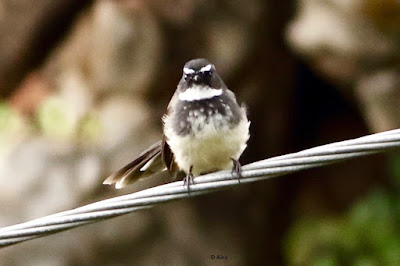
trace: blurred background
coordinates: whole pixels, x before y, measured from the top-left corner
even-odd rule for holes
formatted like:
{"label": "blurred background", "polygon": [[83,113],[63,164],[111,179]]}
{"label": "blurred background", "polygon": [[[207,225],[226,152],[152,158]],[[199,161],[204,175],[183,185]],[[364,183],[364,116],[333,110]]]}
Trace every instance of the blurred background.
{"label": "blurred background", "polygon": [[[241,159],[242,164],[323,144],[400,127],[400,1],[396,0],[266,0],[146,0],[0,0],[0,227],[15,224],[103,199],[129,193],[170,181],[171,177],[162,174],[117,191],[113,187],[101,185],[104,179],[161,137],[161,118],[180,78],[184,62],[203,56],[213,62],[224,81],[248,107],[252,134],[248,147]],[[0,265],[204,265],[215,263],[210,255],[228,256],[221,264],[240,265],[400,265],[400,157],[397,152],[350,161],[247,185],[201,197],[169,203],[147,210],[2,249]]]}

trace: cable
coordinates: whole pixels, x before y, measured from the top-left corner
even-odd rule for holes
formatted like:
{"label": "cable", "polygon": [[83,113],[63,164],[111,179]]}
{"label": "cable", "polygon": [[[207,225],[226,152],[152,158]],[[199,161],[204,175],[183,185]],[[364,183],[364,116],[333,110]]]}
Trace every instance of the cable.
{"label": "cable", "polygon": [[158,204],[213,192],[242,184],[254,182],[303,170],[322,166],[367,155],[389,151],[400,147],[400,129],[389,131],[320,146],[294,153],[275,157],[255,162],[242,167],[242,176],[240,180],[229,171],[221,171],[194,178],[195,183],[190,186],[190,194],[182,181],[173,182],[126,195],[104,200],[66,211],[47,216],[16,225],[0,228],[0,248],[66,230],[76,227],[152,207]]}

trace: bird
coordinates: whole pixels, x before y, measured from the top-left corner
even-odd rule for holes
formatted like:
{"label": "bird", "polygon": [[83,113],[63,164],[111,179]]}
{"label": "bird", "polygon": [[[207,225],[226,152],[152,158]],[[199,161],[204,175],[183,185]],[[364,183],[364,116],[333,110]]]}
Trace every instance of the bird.
{"label": "bird", "polygon": [[109,185],[115,184],[115,188],[120,189],[142,178],[150,176],[160,171],[167,170],[175,177],[181,172],[184,183],[189,191],[189,186],[197,176],[221,170],[232,170],[232,175],[237,174],[240,182],[241,172],[241,165],[238,160],[246,148],[249,137],[250,122],[247,116],[247,107],[243,104],[239,105],[235,95],[225,84],[218,74],[214,65],[204,58],[199,58],[187,61],[183,68],[183,73],[173,96],[168,105],[166,114],[162,117],[163,127],[163,135],[162,139],[148,148],[130,163],[108,177],[103,183]]}

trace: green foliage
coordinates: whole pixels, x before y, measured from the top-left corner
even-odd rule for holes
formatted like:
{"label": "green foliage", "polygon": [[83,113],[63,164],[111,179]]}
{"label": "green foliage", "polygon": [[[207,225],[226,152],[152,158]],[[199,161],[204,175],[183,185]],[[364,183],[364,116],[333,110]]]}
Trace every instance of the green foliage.
{"label": "green foliage", "polygon": [[340,217],[325,216],[327,217],[316,216],[304,218],[294,224],[289,233],[286,243],[286,256],[289,265],[358,265],[362,266],[389,265],[400,265],[400,214],[399,210],[400,202],[400,198],[398,195],[392,196],[382,189],[377,189],[369,194],[366,198],[356,203],[347,213]]}
{"label": "green foliage", "polygon": [[2,102],[0,102],[0,132],[4,132],[7,128],[10,121],[11,115],[12,117],[12,112],[8,105],[6,103]]}
{"label": "green foliage", "polygon": [[102,123],[95,113],[87,113],[82,116],[77,114],[70,104],[58,98],[50,97],[41,104],[36,113],[36,120],[32,121],[26,119],[16,111],[11,108],[6,102],[0,102],[0,151],[9,150],[9,148],[21,142],[27,136],[31,133],[33,128],[39,128],[39,133],[49,138],[73,141],[80,141],[86,144],[94,144],[100,139],[102,132]]}
{"label": "green foliage", "polygon": [[67,102],[57,98],[47,98],[41,105],[37,112],[37,119],[39,127],[44,135],[57,138],[69,138],[73,136],[75,128],[76,121],[72,111]]}
{"label": "green foliage", "polygon": [[101,136],[102,129],[103,129],[101,121],[99,119],[96,114],[92,113],[89,113],[79,120],[79,125],[77,135],[79,141],[87,143],[92,143],[99,139]]}
{"label": "green foliage", "polygon": [[396,152],[398,153],[394,153],[389,157],[388,170],[389,174],[392,178],[392,182],[399,188],[400,188],[400,153]]}
{"label": "green foliage", "polygon": [[22,117],[15,111],[5,102],[0,102],[0,150],[7,149],[9,146],[18,141],[18,137],[23,135],[24,130],[29,130],[23,127]]}
{"label": "green foliage", "polygon": [[94,113],[88,113],[82,116],[77,114],[71,105],[59,98],[49,98],[45,101],[44,101],[38,110],[37,115],[37,120],[39,128],[44,135],[51,138],[74,140],[82,141],[86,143],[94,142],[99,139],[102,131],[101,121],[98,118]]}

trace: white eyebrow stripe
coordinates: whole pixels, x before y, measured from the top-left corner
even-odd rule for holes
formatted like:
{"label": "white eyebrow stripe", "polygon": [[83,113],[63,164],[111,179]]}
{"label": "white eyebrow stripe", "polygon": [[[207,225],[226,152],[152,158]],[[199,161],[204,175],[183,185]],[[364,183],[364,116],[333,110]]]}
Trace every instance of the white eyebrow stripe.
{"label": "white eyebrow stripe", "polygon": [[212,69],[212,64],[209,64],[205,66],[200,69],[200,72],[204,72],[209,71]]}
{"label": "white eyebrow stripe", "polygon": [[188,89],[183,92],[179,93],[178,96],[179,100],[184,101],[194,101],[198,100],[209,99],[214,97],[219,96],[223,93],[222,89],[212,89],[211,87],[207,86],[192,86],[194,87]]}
{"label": "white eyebrow stripe", "polygon": [[188,68],[183,68],[183,72],[186,74],[192,74],[196,72],[192,69]]}

